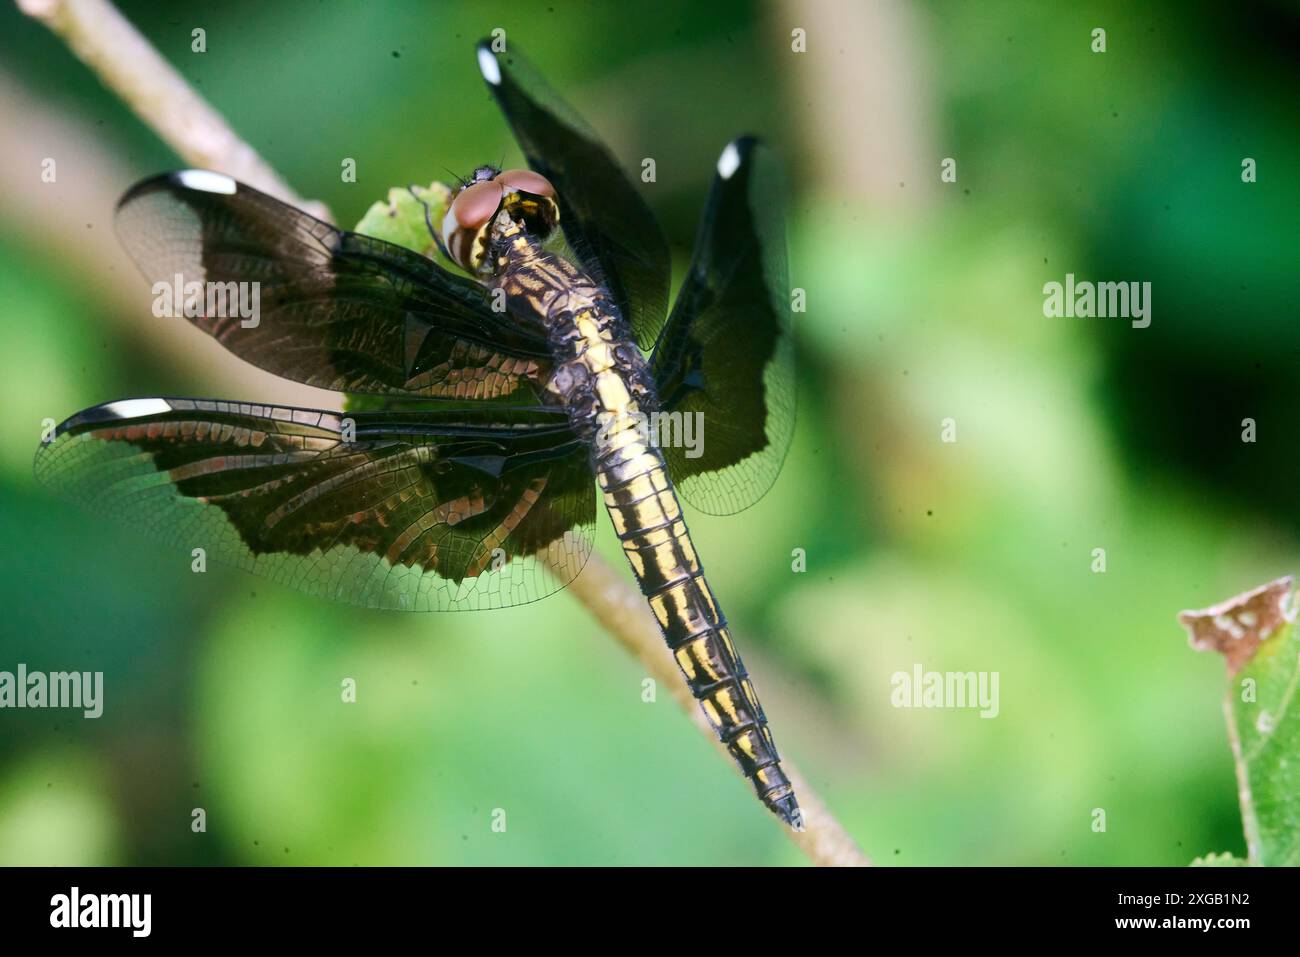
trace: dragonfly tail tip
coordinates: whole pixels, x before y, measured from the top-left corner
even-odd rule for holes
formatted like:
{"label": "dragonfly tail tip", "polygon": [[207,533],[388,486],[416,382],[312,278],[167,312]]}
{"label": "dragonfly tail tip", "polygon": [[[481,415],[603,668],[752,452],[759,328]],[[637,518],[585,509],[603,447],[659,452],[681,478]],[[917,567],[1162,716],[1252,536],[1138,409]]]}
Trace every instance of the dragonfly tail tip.
{"label": "dragonfly tail tip", "polygon": [[799,806],[792,791],[788,791],[784,794],[779,796],[771,796],[765,801],[771,811],[796,832],[801,832],[805,830],[805,824],[802,810]]}

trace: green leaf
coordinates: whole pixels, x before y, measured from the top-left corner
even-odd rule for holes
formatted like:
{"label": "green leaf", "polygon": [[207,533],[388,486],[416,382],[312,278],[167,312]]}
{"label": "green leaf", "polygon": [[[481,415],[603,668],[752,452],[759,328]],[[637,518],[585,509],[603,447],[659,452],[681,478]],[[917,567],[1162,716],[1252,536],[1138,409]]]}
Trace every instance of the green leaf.
{"label": "green leaf", "polygon": [[1228,852],[1224,852],[1220,854],[1209,854],[1195,859],[1190,866],[1195,867],[1244,867],[1249,866],[1249,862]]}
{"label": "green leaf", "polygon": [[1292,578],[1287,576],[1204,610],[1183,612],[1179,615],[1194,648],[1218,650],[1228,663],[1229,679],[1224,708],[1236,769],[1249,864],[1267,866],[1300,866],[1300,704],[1297,700],[1297,688],[1300,684],[1300,640],[1296,636]]}
{"label": "green leaf", "polygon": [[429,231],[429,223],[436,229],[440,228],[451,197],[451,190],[443,184],[435,182],[428,187],[395,187],[389,190],[387,201],[373,204],[355,228],[356,232],[387,241],[432,258],[437,258],[437,248]]}

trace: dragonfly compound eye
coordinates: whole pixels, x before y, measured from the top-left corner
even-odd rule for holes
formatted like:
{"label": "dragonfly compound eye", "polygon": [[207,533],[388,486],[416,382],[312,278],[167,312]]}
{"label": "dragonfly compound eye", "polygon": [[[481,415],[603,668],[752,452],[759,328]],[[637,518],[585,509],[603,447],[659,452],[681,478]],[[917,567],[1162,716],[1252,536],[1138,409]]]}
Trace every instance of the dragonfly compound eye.
{"label": "dragonfly compound eye", "polygon": [[506,189],[527,192],[535,195],[554,199],[556,193],[552,184],[543,176],[531,170],[521,169],[514,169],[502,172],[496,177],[496,181],[502,184]]}
{"label": "dragonfly compound eye", "polygon": [[453,260],[468,271],[477,272],[482,264],[486,253],[488,228],[502,204],[503,186],[495,181],[474,182],[458,193],[448,208],[442,226],[442,238]]}
{"label": "dragonfly compound eye", "polygon": [[494,181],[504,188],[504,206],[512,217],[538,239],[543,241],[551,235],[558,224],[559,213],[554,186],[543,176],[533,171],[524,169],[515,169],[502,172]]}

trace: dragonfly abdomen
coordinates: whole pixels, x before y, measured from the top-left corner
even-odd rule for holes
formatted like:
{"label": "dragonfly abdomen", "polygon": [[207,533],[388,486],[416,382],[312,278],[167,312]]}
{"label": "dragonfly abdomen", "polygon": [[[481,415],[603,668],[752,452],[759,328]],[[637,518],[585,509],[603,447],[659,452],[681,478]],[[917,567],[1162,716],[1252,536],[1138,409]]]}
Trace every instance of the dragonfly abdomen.
{"label": "dragonfly abdomen", "polygon": [[691,691],[725,746],[766,806],[794,828],[803,829],[800,813],[790,782],[780,767],[778,754],[756,693],[729,635],[726,621],[705,579],[660,452],[629,430],[614,434],[597,459],[597,475],[609,513],[633,571]]}
{"label": "dragonfly abdomen", "polygon": [[520,247],[521,260],[513,274],[516,286],[547,291],[537,304],[547,309],[550,336],[559,363],[547,387],[566,403],[576,432],[592,442],[592,463],[614,525],[634,573],[692,693],[721,740],[764,804],[790,826],[802,830],[802,819],[792,787],[782,768],[758,698],[728,633],[726,621],[704,577],[660,450],[648,438],[645,415],[657,405],[637,347],[623,338],[615,315],[604,309],[598,288],[578,272],[568,275],[545,255]]}

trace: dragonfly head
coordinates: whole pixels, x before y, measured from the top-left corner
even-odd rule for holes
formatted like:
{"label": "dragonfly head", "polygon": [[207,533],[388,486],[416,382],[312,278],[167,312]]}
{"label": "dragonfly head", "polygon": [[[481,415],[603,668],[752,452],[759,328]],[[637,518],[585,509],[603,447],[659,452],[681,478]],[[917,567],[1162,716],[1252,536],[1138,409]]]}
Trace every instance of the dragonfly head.
{"label": "dragonfly head", "polygon": [[554,187],[546,178],[531,170],[517,169],[504,171],[492,166],[477,167],[470,179],[460,187],[449,206],[442,225],[442,239],[451,258],[464,269],[479,276],[492,271],[493,265],[487,254],[494,226],[502,213],[531,239],[539,243],[546,241],[558,225],[559,211]]}

